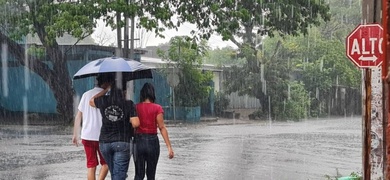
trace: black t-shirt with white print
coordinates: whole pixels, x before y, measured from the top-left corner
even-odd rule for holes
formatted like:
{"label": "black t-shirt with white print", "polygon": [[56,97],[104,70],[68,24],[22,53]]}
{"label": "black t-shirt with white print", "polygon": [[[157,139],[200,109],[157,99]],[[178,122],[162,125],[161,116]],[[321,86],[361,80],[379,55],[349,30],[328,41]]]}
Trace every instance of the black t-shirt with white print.
{"label": "black t-shirt with white print", "polygon": [[105,143],[116,142],[120,141],[121,142],[130,142],[130,138],[134,136],[134,130],[130,122],[130,117],[137,117],[135,106],[132,100],[125,100],[120,98],[116,99],[113,99],[108,96],[102,96],[95,99],[95,105],[100,111],[102,115],[102,125],[99,140],[99,142]]}

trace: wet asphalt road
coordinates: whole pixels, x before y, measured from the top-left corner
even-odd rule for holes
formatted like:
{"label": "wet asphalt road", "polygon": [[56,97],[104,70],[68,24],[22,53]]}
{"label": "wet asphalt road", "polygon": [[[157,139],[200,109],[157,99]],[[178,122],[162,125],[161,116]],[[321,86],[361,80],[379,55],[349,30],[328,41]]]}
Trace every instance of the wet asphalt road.
{"label": "wet asphalt road", "polygon": [[[345,118],[315,119],[301,122],[278,122],[238,120],[219,120],[215,122],[211,122],[196,124],[169,124],[168,129],[175,155],[175,159],[169,160],[167,156],[167,149],[160,135],[161,149],[160,160],[157,169],[157,179],[181,180],[185,179],[192,180],[239,180],[243,179],[270,180],[303,180],[326,179],[325,175],[335,176],[338,172],[343,175],[348,175],[352,172],[361,172],[362,164],[361,117],[349,117]],[[60,126],[41,126],[1,125],[0,130],[0,180],[28,180],[33,179],[44,180],[86,179],[86,171],[83,148],[71,145],[72,128]],[[133,163],[129,169],[129,180],[134,176]]]}

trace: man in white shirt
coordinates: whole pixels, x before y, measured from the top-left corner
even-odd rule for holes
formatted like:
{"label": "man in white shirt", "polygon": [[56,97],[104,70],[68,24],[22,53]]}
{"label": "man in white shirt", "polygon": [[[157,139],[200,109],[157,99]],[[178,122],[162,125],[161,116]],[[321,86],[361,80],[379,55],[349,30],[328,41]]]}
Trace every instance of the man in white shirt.
{"label": "man in white shirt", "polygon": [[89,101],[93,96],[106,88],[112,81],[112,77],[102,74],[101,74],[96,78],[97,82],[97,86],[83,94],[78,107],[78,111],[74,121],[74,128],[72,141],[77,147],[79,144],[79,140],[80,128],[81,126],[81,141],[84,147],[86,155],[87,165],[88,171],[87,175],[89,180],[95,180],[96,172],[96,168],[99,164],[99,159],[102,166],[99,172],[99,180],[104,180],[107,175],[108,171],[108,167],[99,149],[99,141],[100,131],[102,124],[102,117],[100,112],[98,108],[93,107],[89,105]]}

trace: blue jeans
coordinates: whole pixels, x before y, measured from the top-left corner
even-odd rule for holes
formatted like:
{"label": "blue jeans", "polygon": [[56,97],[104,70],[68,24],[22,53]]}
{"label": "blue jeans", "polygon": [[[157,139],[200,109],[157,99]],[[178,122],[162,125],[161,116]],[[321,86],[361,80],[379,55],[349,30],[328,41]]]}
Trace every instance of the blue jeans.
{"label": "blue jeans", "polygon": [[159,140],[157,135],[139,134],[135,136],[134,145],[134,153],[135,171],[135,175],[134,180],[143,180],[145,175],[145,167],[146,169],[147,180],[153,180],[155,179],[156,169],[160,153],[160,149]]}
{"label": "blue jeans", "polygon": [[128,143],[129,142],[113,142],[111,143],[99,143],[99,147],[102,154],[108,166],[111,175],[111,179],[114,180],[126,180],[129,164],[129,163],[132,151],[132,142]]}

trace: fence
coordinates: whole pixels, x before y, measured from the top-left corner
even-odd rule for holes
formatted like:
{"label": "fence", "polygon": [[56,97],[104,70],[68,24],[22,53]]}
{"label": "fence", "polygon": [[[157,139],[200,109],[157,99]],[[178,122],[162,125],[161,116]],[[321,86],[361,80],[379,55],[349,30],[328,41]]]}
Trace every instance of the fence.
{"label": "fence", "polygon": [[235,92],[228,95],[227,94],[227,98],[230,100],[228,108],[231,109],[251,109],[260,108],[261,106],[259,100],[253,97],[251,97],[247,95],[239,96],[237,92]]}

